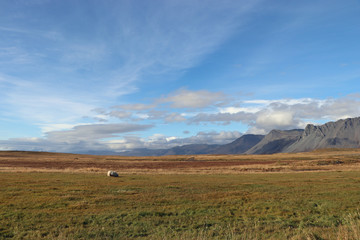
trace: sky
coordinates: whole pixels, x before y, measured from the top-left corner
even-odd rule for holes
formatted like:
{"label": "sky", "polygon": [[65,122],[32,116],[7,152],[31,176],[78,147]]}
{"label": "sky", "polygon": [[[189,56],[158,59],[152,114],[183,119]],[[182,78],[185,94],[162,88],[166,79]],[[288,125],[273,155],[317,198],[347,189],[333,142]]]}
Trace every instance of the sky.
{"label": "sky", "polygon": [[360,115],[360,0],[306,0],[300,1],[278,0],[224,0],[220,1],[204,0],[61,0],[2,0],[0,4],[0,150],[19,150],[65,152],[109,151],[120,152],[137,148],[168,148],[180,145],[197,143],[218,144],[228,143],[245,134],[265,134],[274,129],[288,129],[303,128],[308,124],[322,124],[326,122]]}

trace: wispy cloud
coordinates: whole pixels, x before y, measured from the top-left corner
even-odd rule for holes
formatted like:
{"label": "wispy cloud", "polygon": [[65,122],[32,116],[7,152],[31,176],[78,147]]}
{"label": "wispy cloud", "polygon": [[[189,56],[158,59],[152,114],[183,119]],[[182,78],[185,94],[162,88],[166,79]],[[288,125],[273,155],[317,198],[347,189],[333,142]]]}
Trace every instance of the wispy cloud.
{"label": "wispy cloud", "polygon": [[153,125],[144,125],[124,123],[120,123],[116,124],[96,124],[75,126],[71,130],[63,131],[58,131],[48,132],[46,135],[48,139],[52,141],[63,142],[71,142],[102,140],[101,139],[116,137],[116,134],[122,134],[132,132],[143,131],[153,127]]}
{"label": "wispy cloud", "polygon": [[197,144],[201,143],[210,144],[225,144],[233,141],[238,138],[243,134],[237,131],[219,131],[221,132],[212,131],[210,132],[199,132],[193,136],[183,138],[174,136],[168,136],[161,134],[155,134],[147,138],[143,138],[135,136],[127,136],[122,139],[118,140],[112,140],[108,141],[108,144],[111,149],[117,150],[121,149],[125,150],[129,150],[139,148],[162,149],[191,144]]}
{"label": "wispy cloud", "polygon": [[[45,138],[17,138],[6,140],[0,140],[2,150],[15,150],[20,149],[34,151],[70,152],[106,151],[112,150],[110,144],[106,141],[102,141],[106,138],[113,138],[118,136],[118,134],[132,133],[146,130],[153,127],[152,125],[126,124],[92,124],[75,126],[68,130],[54,131],[47,132]],[[65,128],[70,126],[61,126]]]}
{"label": "wispy cloud", "polygon": [[[225,1],[220,4],[216,1],[207,2],[205,12],[203,3],[191,1],[159,1],[155,3],[140,3],[147,6],[139,7],[137,2],[120,2],[109,5],[103,3],[100,7],[89,5],[99,17],[96,22],[86,24],[92,25],[91,31],[74,31],[74,29],[87,28],[80,20],[85,12],[75,12],[77,8],[67,8],[73,26],[43,24],[34,19],[39,24],[27,25],[25,20],[33,17],[24,12],[14,23],[0,26],[0,30],[8,36],[0,41],[0,61],[6,61],[7,68],[0,68],[0,74],[11,76],[15,74],[8,69],[18,68],[17,77],[20,81],[28,83],[29,87],[8,88],[6,93],[0,90],[1,94],[7,95],[7,102],[18,116],[24,118],[30,117],[40,123],[69,124],[79,123],[81,116],[91,116],[90,108],[114,105],[125,95],[138,91],[141,87],[140,83],[155,75],[174,73],[196,66],[206,55],[216,50],[246,20],[248,12],[256,5],[257,1],[248,2],[244,1],[237,2]],[[221,94],[217,93],[211,96],[205,91],[193,92],[183,90],[163,100],[171,102],[173,107],[183,107],[190,108],[206,106],[211,101],[220,100]],[[27,6],[37,13],[39,17],[47,15],[46,8],[49,3],[45,1],[33,6]],[[178,121],[182,119],[180,115],[167,115],[167,121]],[[111,112],[112,116],[120,118],[129,117],[125,112]],[[122,108],[142,109],[146,106],[145,105],[123,105]],[[15,24],[21,20],[21,25]]]}
{"label": "wispy cloud", "polygon": [[0,26],[0,31],[7,32],[17,33],[24,34],[28,34],[32,33],[30,31],[16,28],[13,28]]}
{"label": "wispy cloud", "polygon": [[[115,24],[120,31],[117,33],[117,37],[126,40],[119,42],[123,47],[120,53],[126,56],[130,56],[128,62],[132,62],[134,66],[139,67],[139,70],[145,70],[153,73],[157,73],[172,70],[186,69],[195,65],[205,55],[212,52],[220,44],[229,37],[239,25],[246,21],[246,14],[256,5],[256,1],[249,2],[241,1],[236,3],[228,1],[223,1],[221,5],[214,1],[208,1],[204,10],[204,4],[196,1],[158,1],[149,5],[143,9],[142,16],[136,19],[129,17],[134,13],[128,10],[131,9],[138,10],[134,6],[125,9],[121,6],[115,7],[116,15],[123,15]],[[126,39],[131,39],[131,42],[127,42]]]}
{"label": "wispy cloud", "polygon": [[[20,118],[26,119],[27,121],[39,124],[48,124],[52,123],[56,124],[61,123],[73,123],[80,120],[84,116],[88,115],[95,106],[90,103],[82,103],[73,99],[66,98],[59,96],[50,96],[40,91],[33,91],[32,93],[29,93],[22,91],[16,92],[9,93],[5,102],[10,105],[11,105],[13,114]],[[39,94],[36,96],[36,92]]]}
{"label": "wispy cloud", "polygon": [[[80,149],[128,149],[135,146],[146,147],[172,146],[189,143],[217,143],[229,141],[238,135],[239,126],[249,132],[265,133],[274,128],[282,129],[299,128],[310,122],[319,122],[360,115],[359,96],[346,94],[355,91],[360,75],[357,65],[356,46],[359,32],[351,23],[359,17],[353,3],[334,1],[324,5],[325,1],[303,3],[282,1],[271,4],[261,0],[249,1],[218,0],[200,1],[196,0],[112,1],[90,1],[86,3],[68,0],[57,2],[45,0],[25,1],[0,2],[0,8],[5,10],[1,17],[0,34],[0,118],[15,124],[22,123],[24,128],[31,126],[38,132],[37,138],[11,140],[2,142],[3,146],[20,146],[37,149],[69,151],[76,146]],[[253,92],[253,96],[229,92]],[[160,132],[160,126],[167,128],[167,133]]]}
{"label": "wispy cloud", "polygon": [[[157,133],[145,138],[135,134],[154,128],[160,120],[164,123],[181,122],[189,123],[189,127],[193,124],[207,124],[211,125],[241,123],[249,126],[248,133],[265,134],[273,129],[285,129],[304,128],[307,123],[318,123],[350,117],[356,117],[360,115],[360,94],[353,94],[342,98],[334,99],[315,99],[307,98],[303,99],[253,100],[244,102],[242,106],[238,108],[227,107],[223,108],[214,107],[214,113],[199,113],[194,116],[178,113],[178,109],[169,109],[152,115],[148,111],[147,124],[123,123],[116,123],[54,126],[50,124],[43,129],[53,130],[47,132],[44,138],[18,139],[10,139],[6,141],[0,141],[4,149],[17,149],[38,150],[44,144],[43,150],[55,151],[80,152],[88,149],[106,151],[121,151],[136,148],[168,148],[180,145],[199,143],[214,144],[224,144],[232,141],[241,136],[240,131],[205,131],[199,132],[192,136],[186,137]],[[107,112],[103,109],[97,109],[98,113],[108,116],[112,112]],[[127,117],[127,113],[119,112],[117,117]],[[188,130],[184,130],[184,134],[190,134]],[[258,110],[254,112],[254,103]],[[146,112],[146,108],[139,108]],[[223,110],[228,108],[228,112]]]}

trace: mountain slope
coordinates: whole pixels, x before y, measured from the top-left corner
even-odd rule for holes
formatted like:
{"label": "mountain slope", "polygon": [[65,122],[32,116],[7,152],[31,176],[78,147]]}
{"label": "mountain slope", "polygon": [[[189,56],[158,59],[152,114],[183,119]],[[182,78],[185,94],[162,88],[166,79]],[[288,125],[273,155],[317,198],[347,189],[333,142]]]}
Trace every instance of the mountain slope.
{"label": "mountain slope", "polygon": [[199,144],[189,144],[191,145],[186,145],[174,147],[169,149],[162,154],[163,155],[191,155],[204,154],[208,154],[212,152],[215,149],[219,147],[219,145],[215,145]]}
{"label": "mountain slope", "polygon": [[228,144],[222,145],[216,149],[212,152],[210,153],[217,154],[242,154],[260,142],[264,137],[264,135],[246,134],[232,142]]}
{"label": "mountain slope", "polygon": [[360,147],[360,117],[356,118],[351,118],[339,120],[335,122],[329,122],[323,125],[317,126],[310,124],[307,125],[301,137],[295,142],[290,146],[285,149],[284,152],[299,152],[310,151],[315,149],[324,148],[355,148]]}
{"label": "mountain slope", "polygon": [[123,152],[117,155],[130,156],[152,156],[175,155],[186,155],[209,154],[242,154],[255,145],[265,136],[263,135],[246,134],[232,142],[228,144],[223,145],[193,144],[179,146],[168,149],[148,149],[144,148],[140,149],[136,149],[129,151]]}
{"label": "mountain slope", "polygon": [[137,149],[119,154],[121,155],[132,156],[150,156],[173,155],[218,154],[267,154],[287,152],[299,152],[310,151],[321,148],[356,148],[360,147],[360,117],[339,120],[335,122],[329,122],[325,124],[317,126],[310,124],[306,126],[305,130],[300,129],[288,130],[273,130],[265,136],[261,135],[246,134],[232,142],[228,144],[222,145],[194,144],[181,146],[168,149]]}
{"label": "mountain slope", "polygon": [[167,149],[152,149],[142,148],[139,148],[135,149],[118,153],[115,155],[126,156],[159,156],[166,155],[165,153],[169,150]]}
{"label": "mountain slope", "polygon": [[249,154],[269,154],[282,152],[282,151],[295,142],[300,138],[304,130],[298,129],[294,129],[296,130],[273,130],[268,134],[257,144],[247,151],[244,153]]}
{"label": "mountain slope", "polygon": [[175,155],[192,155],[205,154],[209,154],[219,147],[221,146],[219,145],[218,145],[196,144],[191,144],[187,145],[179,146],[167,149],[150,149],[144,148],[134,149],[132,150],[119,153],[116,155],[129,156],[154,156]]}

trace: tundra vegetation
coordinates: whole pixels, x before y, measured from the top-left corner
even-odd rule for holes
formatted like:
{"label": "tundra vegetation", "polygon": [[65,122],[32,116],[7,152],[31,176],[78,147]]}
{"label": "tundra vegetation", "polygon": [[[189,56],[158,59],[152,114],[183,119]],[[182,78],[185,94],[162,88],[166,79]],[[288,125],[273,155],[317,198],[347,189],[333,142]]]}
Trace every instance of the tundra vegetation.
{"label": "tundra vegetation", "polygon": [[[0,239],[211,239],[360,239],[360,150],[351,150],[323,150],[310,153],[245,156],[172,156],[157,158],[128,158],[113,156],[95,156],[60,154],[16,152],[0,152]],[[114,169],[120,174],[118,178],[107,178],[105,169]]]}

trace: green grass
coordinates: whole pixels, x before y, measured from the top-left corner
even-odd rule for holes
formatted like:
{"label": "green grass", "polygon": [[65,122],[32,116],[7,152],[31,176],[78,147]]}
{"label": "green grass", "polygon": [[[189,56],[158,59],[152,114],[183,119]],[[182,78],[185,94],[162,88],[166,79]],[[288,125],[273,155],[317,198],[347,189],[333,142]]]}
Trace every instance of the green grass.
{"label": "green grass", "polygon": [[349,239],[357,239],[355,234],[360,234],[359,225],[360,215],[357,211],[360,203],[360,172],[327,172],[321,173],[256,174],[230,175],[125,175],[118,178],[109,178],[104,175],[94,174],[48,173],[0,173],[0,239],[132,239],[136,238],[157,239],[316,239],[341,239],[345,236]]}

